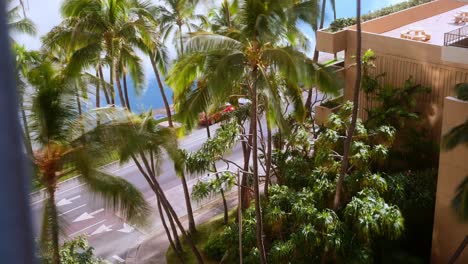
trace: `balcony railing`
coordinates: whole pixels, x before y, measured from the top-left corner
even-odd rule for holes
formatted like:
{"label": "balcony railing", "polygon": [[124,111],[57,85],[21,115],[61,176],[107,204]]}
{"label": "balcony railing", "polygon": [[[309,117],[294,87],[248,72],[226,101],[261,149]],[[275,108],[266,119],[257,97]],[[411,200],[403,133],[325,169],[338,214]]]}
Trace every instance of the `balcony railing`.
{"label": "balcony railing", "polygon": [[444,34],[444,46],[453,46],[457,47],[468,48],[468,26],[465,26],[458,29],[448,32]]}

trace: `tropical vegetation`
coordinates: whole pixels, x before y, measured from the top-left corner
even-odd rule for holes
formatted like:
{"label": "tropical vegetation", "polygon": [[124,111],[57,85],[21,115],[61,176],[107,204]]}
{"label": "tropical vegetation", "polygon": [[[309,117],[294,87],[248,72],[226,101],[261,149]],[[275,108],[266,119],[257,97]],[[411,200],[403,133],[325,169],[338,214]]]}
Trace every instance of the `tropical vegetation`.
{"label": "tropical vegetation", "polygon": [[[16,71],[26,152],[34,170],[34,177],[45,190],[46,196],[38,253],[44,263],[101,263],[83,238],[66,241],[58,234],[62,224],[56,206],[56,192],[61,180],[76,174],[90,191],[98,195],[126,221],[143,226],[149,222],[150,208],[139,190],[123,178],[117,177],[99,167],[116,156],[120,164],[133,163],[156,198],[156,207],[170,247],[168,260],[179,263],[227,262],[264,263],[324,263],[328,262],[349,263],[399,262],[406,257],[427,262],[435,198],[436,175],[433,160],[439,150],[426,140],[421,116],[416,110],[417,96],[430,92],[430,88],[414,83],[411,77],[399,88],[382,85],[380,79],[385,73],[375,75],[375,53],[361,50],[361,21],[427,1],[420,0],[398,5],[361,17],[361,0],[357,1],[357,17],[351,21],[357,24],[356,81],[351,102],[333,99],[342,105],[324,126],[316,124],[312,106],[321,102],[320,96],[336,97],[342,84],[329,65],[318,62],[318,51],[310,59],[311,43],[299,25],[305,24],[316,30],[323,28],[327,3],[336,11],[336,1],[290,0],[224,0],[206,14],[197,14],[197,0],[167,0],[155,2],[143,0],[64,0],[61,7],[62,21],[43,37],[41,51],[30,51],[15,42],[12,34],[11,43],[16,60]],[[167,128],[154,118],[152,110],[137,114],[129,96],[131,86],[140,94],[146,85],[143,62],[149,60],[163,101],[168,123]],[[178,139],[193,130],[202,116],[206,118],[228,102],[235,110],[225,113],[215,132],[206,126],[207,140],[195,151],[181,150]],[[181,179],[188,220],[187,230],[167,196],[159,178],[162,159],[171,162],[172,173]],[[223,203],[223,218],[197,227],[192,209],[192,199],[199,201],[220,195]],[[21,4],[8,10],[9,31],[32,34],[36,31],[33,23],[21,14]],[[367,108],[359,103],[360,93],[379,101],[379,106]],[[228,207],[227,197],[235,188],[239,193],[237,210]],[[450,148],[467,139],[463,135],[446,139]],[[237,147],[242,151],[241,162],[229,158],[228,154]],[[460,189],[456,204],[461,205],[466,198],[466,190]],[[173,108],[164,89],[166,83],[173,91]],[[199,179],[190,192],[187,181],[190,177]],[[167,51],[173,47],[177,57],[171,62]],[[366,112],[367,120],[358,119],[358,108]],[[333,30],[342,26],[334,13]],[[465,97],[466,85],[460,84],[457,89]],[[393,253],[387,259],[384,251]],[[410,155],[412,160],[401,158]]]}

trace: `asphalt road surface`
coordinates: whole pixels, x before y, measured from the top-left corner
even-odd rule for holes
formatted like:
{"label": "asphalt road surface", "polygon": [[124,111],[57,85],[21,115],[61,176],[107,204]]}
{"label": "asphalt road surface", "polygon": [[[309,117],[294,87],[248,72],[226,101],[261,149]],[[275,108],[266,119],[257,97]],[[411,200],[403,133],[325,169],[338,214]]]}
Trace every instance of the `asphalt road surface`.
{"label": "asphalt road surface", "polygon": [[[56,193],[56,198],[62,230],[61,237],[62,241],[71,239],[82,235],[87,237],[91,246],[95,248],[95,254],[112,263],[124,263],[128,249],[137,245],[152,233],[161,230],[162,226],[156,205],[155,195],[134,163],[130,162],[122,165],[114,164],[107,166],[106,170],[126,179],[142,192],[145,198],[152,206],[151,225],[143,230],[127,224],[114,212],[106,208],[103,201],[88,191],[85,184],[81,183],[77,178],[61,183]],[[168,198],[180,218],[186,216],[185,201],[180,179],[175,174],[172,162],[165,158],[161,163],[159,181]],[[196,151],[207,140],[206,127],[196,129],[179,141],[180,147],[188,151]],[[31,200],[33,215],[33,225],[36,236],[39,236],[41,226],[45,196],[40,192],[31,195]],[[243,156],[241,146],[237,144],[225,158],[243,165]],[[206,200],[199,204],[193,200],[192,206],[193,210],[210,201]],[[225,162],[217,162],[218,170],[227,169]],[[220,127],[218,123],[209,127],[213,136],[216,129]],[[264,135],[266,132],[266,123],[264,117],[261,121]],[[190,189],[197,180],[194,176],[188,183]],[[229,169],[236,173],[237,169],[231,165]]]}
{"label": "asphalt road surface", "polygon": [[[62,240],[67,240],[82,235],[87,237],[90,245],[95,247],[95,254],[112,263],[123,263],[128,249],[134,246],[147,235],[161,228],[159,214],[157,213],[155,195],[134,163],[130,162],[122,165],[114,164],[108,166],[107,170],[120,177],[124,178],[141,191],[152,207],[151,226],[143,230],[132,226],[126,223],[115,213],[111,209],[107,209],[102,200],[88,191],[85,184],[81,183],[77,177],[61,184],[56,193],[56,201],[59,213]],[[172,162],[165,158],[161,163],[159,180],[174,208],[180,217],[186,215],[185,201],[180,180],[175,174]],[[206,128],[200,128],[183,138],[180,142],[180,147],[188,151],[194,151],[199,149],[206,139]],[[36,237],[40,234],[45,197],[41,193],[32,195],[33,224]],[[241,146],[236,146],[226,158],[241,163],[243,159]],[[212,135],[220,125],[216,124],[210,127]],[[195,183],[197,179],[193,179],[188,181],[190,187]],[[220,169],[225,169],[225,163],[219,163]],[[203,204],[193,203],[194,209]],[[207,204],[208,200],[203,202]]]}

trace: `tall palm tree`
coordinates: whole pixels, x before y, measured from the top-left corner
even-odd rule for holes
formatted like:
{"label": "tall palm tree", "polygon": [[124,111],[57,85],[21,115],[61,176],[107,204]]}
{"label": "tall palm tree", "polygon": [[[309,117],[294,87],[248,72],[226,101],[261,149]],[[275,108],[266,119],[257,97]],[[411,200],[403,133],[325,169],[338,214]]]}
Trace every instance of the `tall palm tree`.
{"label": "tall palm tree", "polygon": [[[256,216],[257,246],[260,252],[260,263],[266,263],[266,257],[263,240],[263,231],[259,189],[257,131],[258,111],[258,97],[264,90],[271,94],[277,94],[272,76],[279,75],[286,81],[296,112],[296,117],[301,119],[304,115],[301,93],[297,83],[312,84],[314,79],[315,65],[302,53],[289,46],[281,46],[280,44],[286,42],[294,35],[299,35],[296,25],[298,20],[309,19],[309,15],[315,10],[314,1],[284,1],[262,0],[246,0],[240,2],[239,18],[241,27],[239,39],[204,32],[193,35],[186,46],[185,55],[178,60],[173,69],[169,79],[170,84],[175,90],[175,98],[192,97],[186,101],[188,107],[186,113],[179,113],[189,124],[195,120],[197,113],[204,111],[213,101],[227,98],[235,93],[239,86],[243,86],[252,102],[251,107],[251,133],[248,138],[252,153],[255,207]],[[197,93],[193,93],[192,86],[201,74],[206,79],[206,88]],[[281,112],[280,100],[272,100],[271,108],[277,113]]]}
{"label": "tall palm tree", "polygon": [[[158,201],[163,209],[169,221],[174,221],[182,234],[190,246],[199,263],[203,263],[201,256],[190,236],[185,230],[173,208],[167,199],[157,178],[159,171],[159,164],[163,157],[165,151],[169,159],[173,160],[176,172],[180,173],[183,169],[181,152],[179,152],[176,132],[171,128],[161,128],[150,112],[137,116],[118,108],[101,109],[102,113],[97,113],[105,120],[102,125],[96,128],[94,132],[95,138],[101,141],[103,145],[112,145],[117,146],[120,159],[122,163],[132,160],[137,166],[150,187],[154,192]],[[174,236],[171,236],[169,229],[165,228],[169,241],[173,238],[177,240],[177,232],[173,232]],[[171,246],[180,257],[180,251],[172,242]],[[161,219],[165,224],[164,213],[160,212]]]}
{"label": "tall palm tree", "polygon": [[183,35],[183,26],[189,32],[198,29],[198,25],[194,24],[193,20],[198,17],[194,13],[196,5],[198,2],[198,0],[164,0],[162,5],[158,6],[158,19],[162,27],[164,34],[164,40],[168,40],[170,36],[174,35],[174,40],[178,49],[179,56],[184,54]]}
{"label": "tall palm tree", "polygon": [[[335,21],[336,19],[336,4],[335,0],[322,0],[321,6],[320,17],[320,21],[318,25],[313,26],[314,29],[320,30],[324,28],[324,25],[326,13],[326,5],[327,1],[330,1],[330,3],[333,13],[333,17]],[[319,52],[315,47],[314,54],[313,60],[315,61],[318,61],[319,56]]]}
{"label": "tall palm tree", "polygon": [[350,150],[351,150],[352,141],[356,126],[359,104],[359,94],[361,85],[362,73],[362,39],[361,16],[361,1],[357,0],[356,16],[357,34],[356,57],[356,77],[354,90],[353,101],[352,120],[347,132],[347,136],[344,145],[343,159],[342,161],[340,173],[337,183],[333,206],[334,210],[338,210],[341,204],[341,199],[343,188],[344,178],[348,171]]}
{"label": "tall palm tree", "polygon": [[137,91],[143,87],[143,73],[141,61],[134,52],[139,38],[146,38],[152,28],[147,19],[141,19],[142,16],[153,17],[153,11],[149,2],[136,0],[65,0],[61,8],[63,20],[61,24],[53,29],[43,41],[46,46],[63,45],[69,46],[73,53],[68,67],[70,72],[77,72],[91,66],[98,61],[105,63],[105,65],[99,64],[100,67],[105,66],[109,69],[112,102],[114,102],[113,92],[116,87],[122,106],[127,107],[128,103],[125,97],[120,79],[122,75],[123,68],[125,64]]}
{"label": "tall palm tree", "polygon": [[151,41],[146,44],[142,43],[141,47],[142,51],[146,53],[149,57],[156,80],[162,97],[168,120],[169,127],[173,127],[172,113],[164,88],[162,77],[166,75],[167,71],[168,58],[167,51],[162,39],[162,32],[158,32],[152,36]]}
{"label": "tall palm tree", "polygon": [[19,102],[25,142],[28,155],[32,158],[33,151],[32,147],[31,138],[26,111],[26,107],[25,96],[28,85],[27,80],[27,75],[30,69],[36,65],[40,62],[40,56],[39,52],[35,51],[28,51],[25,47],[15,43],[13,45],[13,50],[15,58],[16,66],[16,82],[19,95]]}
{"label": "tall palm tree", "polygon": [[[36,27],[33,21],[27,18],[23,8],[23,16],[20,15],[20,8],[21,10],[23,5],[20,1],[20,5],[14,6],[10,8],[7,12],[7,25],[10,35],[21,34],[36,35],[37,31]],[[11,6],[14,0],[7,0],[7,6]],[[11,37],[11,41],[14,42],[13,37]]]}
{"label": "tall palm tree", "polygon": [[202,28],[214,33],[235,38],[238,36],[239,30],[239,20],[237,19],[237,15],[239,11],[239,0],[223,0],[221,6],[211,9],[206,17],[200,16],[202,24],[201,25]]}
{"label": "tall palm tree", "polygon": [[127,220],[140,225],[149,214],[148,206],[141,193],[129,183],[122,178],[114,176],[96,168],[100,158],[109,154],[99,142],[92,142],[81,133],[88,129],[79,117],[74,100],[74,87],[73,82],[49,61],[46,60],[29,71],[27,77],[34,90],[32,98],[30,125],[34,143],[39,147],[34,152],[32,158],[36,168],[38,178],[45,188],[47,195],[44,211],[44,216],[41,239],[43,247],[50,244],[54,263],[60,263],[59,248],[59,229],[58,212],[56,206],[55,195],[60,179],[72,173],[80,174],[79,179],[85,183],[88,189],[103,198],[107,205],[122,214]]}

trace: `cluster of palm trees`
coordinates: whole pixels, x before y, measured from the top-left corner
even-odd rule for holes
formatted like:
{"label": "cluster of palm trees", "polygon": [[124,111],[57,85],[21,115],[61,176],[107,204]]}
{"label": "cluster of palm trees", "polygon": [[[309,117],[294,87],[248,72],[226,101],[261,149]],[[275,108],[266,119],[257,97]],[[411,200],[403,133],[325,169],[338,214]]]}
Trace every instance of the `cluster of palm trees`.
{"label": "cluster of palm trees", "polygon": [[[121,162],[133,161],[156,195],[161,218],[170,244],[183,262],[179,232],[185,237],[199,262],[203,262],[201,255],[191,240],[190,233],[196,232],[184,170],[183,156],[178,149],[170,106],[164,91],[163,77],[173,90],[178,121],[190,130],[198,120],[198,114],[228,101],[236,101],[240,97],[250,99],[248,123],[240,123],[244,158],[241,185],[242,200],[240,210],[248,209],[252,196],[255,202],[257,241],[261,263],[266,263],[260,196],[260,180],[259,159],[266,163],[264,196],[267,200],[271,175],[272,131],[276,126],[280,133],[288,133],[286,101],[293,105],[293,117],[300,122],[306,117],[301,89],[316,86],[326,92],[333,92],[334,85],[327,69],[305,55],[308,39],[297,25],[301,22],[317,28],[320,6],[319,0],[225,0],[206,15],[195,15],[196,0],[164,0],[159,6],[144,0],[64,0],[61,9],[63,21],[42,38],[43,46],[42,51],[28,51],[17,44],[13,44],[16,57],[18,80],[21,93],[22,117],[27,151],[37,176],[47,193],[42,233],[42,239],[53,253],[53,263],[60,263],[58,217],[54,196],[60,179],[73,173],[79,174],[90,190],[99,194],[116,210],[131,222],[142,224],[148,215],[149,207],[138,190],[121,178],[115,177],[99,169],[99,161],[117,151]],[[132,114],[127,83],[129,76],[138,94],[145,85],[142,53],[149,58],[163,99],[170,128],[160,128],[150,113],[138,115]],[[190,232],[186,232],[157,180],[159,160],[166,156],[174,162],[175,170],[182,180],[187,206]],[[9,10],[10,29],[33,34],[35,29],[31,21],[19,15],[19,7]],[[259,156],[259,143],[262,115],[267,119],[267,140],[263,154]],[[177,57],[170,70],[166,45],[173,45],[177,51]],[[84,109],[83,104],[90,94],[95,102],[96,110]],[[103,99],[108,106],[100,107]]]}

